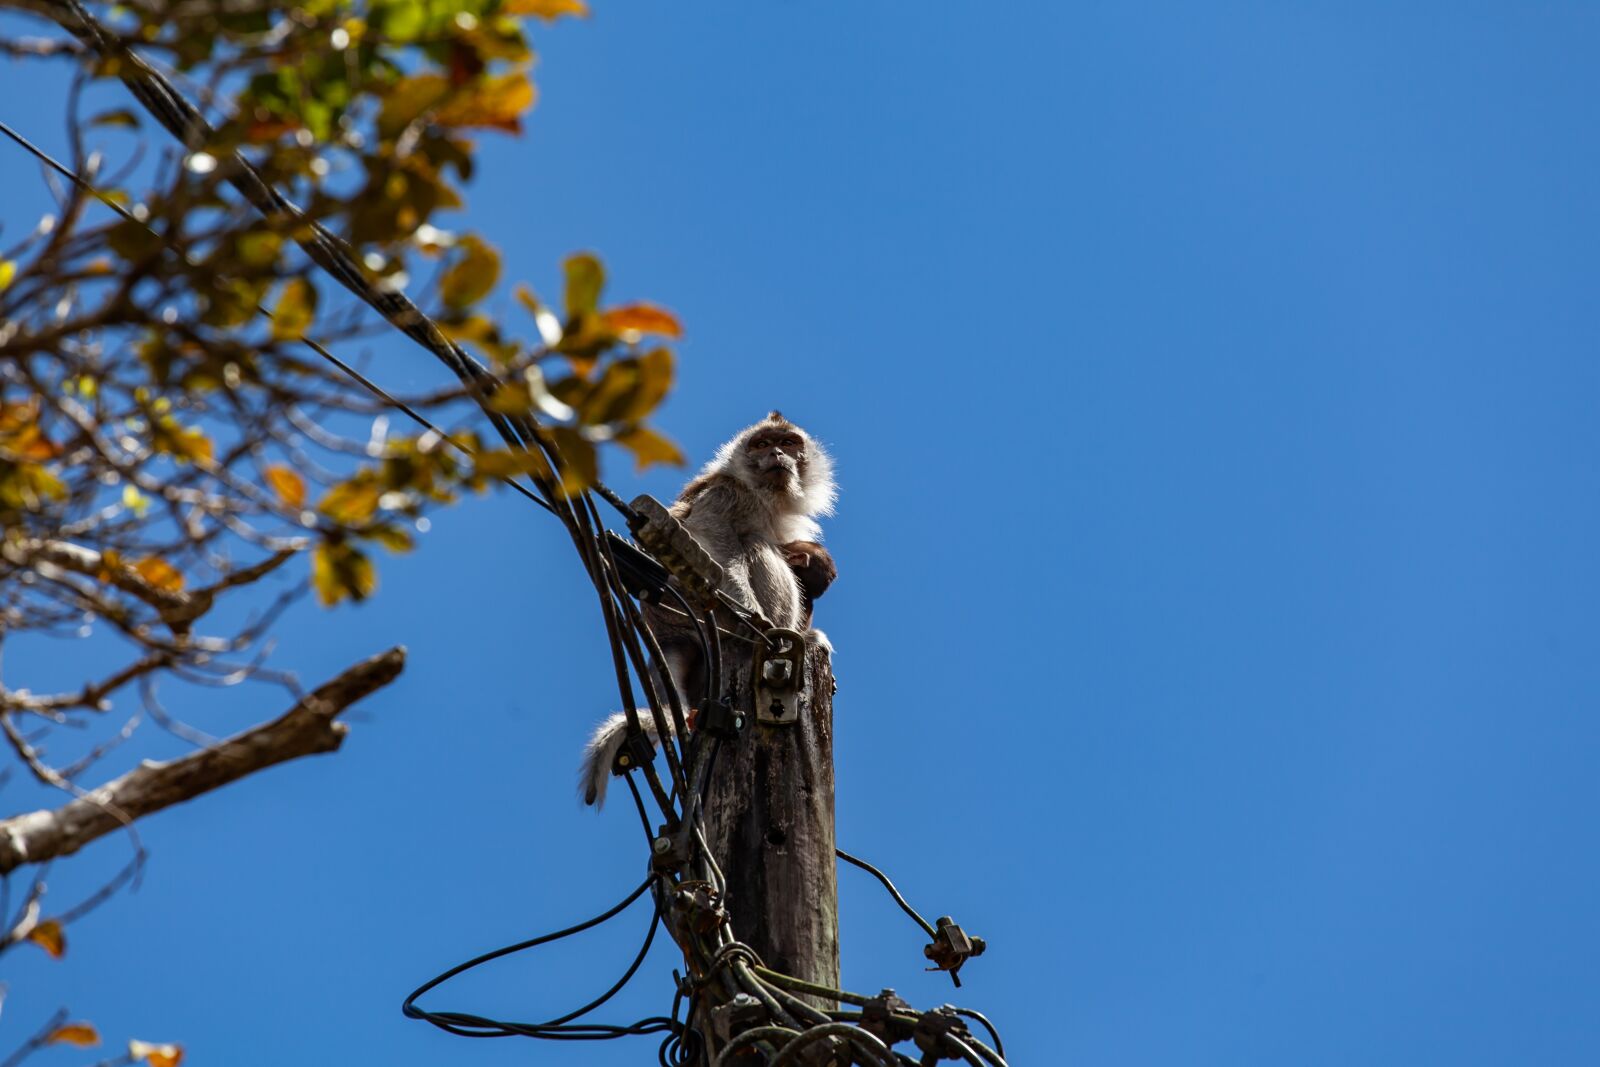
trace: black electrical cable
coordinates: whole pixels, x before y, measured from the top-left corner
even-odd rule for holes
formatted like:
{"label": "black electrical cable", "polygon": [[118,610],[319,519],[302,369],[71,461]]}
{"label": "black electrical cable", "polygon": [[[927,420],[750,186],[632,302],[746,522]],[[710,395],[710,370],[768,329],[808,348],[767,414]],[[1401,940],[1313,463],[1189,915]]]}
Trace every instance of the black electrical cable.
{"label": "black electrical cable", "polygon": [[[553,473],[564,468],[559,454],[534,419],[497,413],[484,402],[499,379],[450,339],[401,292],[379,291],[370,284],[347,243],[304,214],[266,181],[242,154],[233,151],[224,162],[229,182],[263,215],[303,223],[297,240],[310,259],[398,329],[440,359],[476,395],[487,418],[507,444],[542,456]],[[414,1005],[418,997],[454,975],[495,958],[574,934],[611,918],[635,900],[651,883],[649,879],[612,910],[574,927],[492,952],[446,972],[413,992],[402,1007],[406,1015],[465,1036],[494,1037],[517,1034],[560,1040],[592,1040],[665,1031],[677,1038],[685,1029],[675,1018],[651,1017],[623,1027],[601,1024],[572,1025],[570,1021],[605,1002],[635,974],[650,946],[660,917],[660,899],[639,955],[620,981],[598,999],[557,1021],[539,1024],[505,1023],[466,1014],[424,1012]],[[214,132],[201,114],[162,75],[103,29],[79,0],[63,0],[74,20],[57,19],[103,57],[124,59],[119,75],[136,99],[189,150],[199,150]],[[610,644],[631,726],[640,727],[627,678],[627,659],[608,566],[590,518],[599,523],[591,502],[581,492],[582,509],[548,477],[530,474],[545,499],[533,498],[561,518],[601,599]],[[839,857],[876,875],[907,914],[932,936],[936,933],[907,903],[880,870],[841,851]],[[426,426],[432,425],[322,349],[319,353],[381,398]],[[734,960],[734,968],[780,1021],[787,1015],[746,966]],[[676,812],[649,763],[642,770],[671,826]],[[714,613],[706,612],[711,632],[706,646],[712,664],[720,661],[720,632]],[[631,521],[635,514],[610,488],[597,483],[594,491]],[[760,636],[760,627],[730,598],[720,595],[735,621]],[[947,1043],[970,1063],[980,1063],[979,1050],[956,1038],[947,1034]],[[699,789],[686,799],[697,829]],[[37,155],[41,154],[7,127],[10,137]],[[648,833],[643,800],[634,786],[635,798]],[[630,629],[634,656],[639,657],[636,633]],[[707,770],[716,753],[715,744],[707,755]],[[59,172],[71,173],[48,159]]]}
{"label": "black electrical cable", "polygon": [[836,848],[836,854],[839,858],[872,874],[881,882],[901,909],[909,916],[932,938],[937,937],[937,931],[910,906],[887,876],[875,866],[844,851]]}
{"label": "black electrical cable", "polygon": [[[471,458],[475,453],[460,444],[409,405],[392,395],[309,336],[299,335],[298,340],[387,405],[403,413],[419,425],[437,435],[443,443]],[[94,197],[126,221],[139,225],[147,232],[167,243],[165,237],[147,221],[141,219],[81,176],[43,151],[4,121],[0,119],[0,132],[44,164]],[[502,476],[498,479],[549,513],[556,513],[551,505],[511,477]],[[258,303],[256,310],[270,320],[275,318],[270,310]],[[169,244],[167,250],[176,252]]]}
{"label": "black electrical cable", "polygon": [[655,835],[641,793],[631,773],[622,775],[630,790],[636,806],[647,841],[654,841]]}
{"label": "black electrical cable", "polygon": [[503,1022],[467,1013],[426,1011],[414,1003],[423,995],[460,974],[493,960],[571,936],[603,923],[626,909],[654,884],[654,876],[646,879],[623,900],[599,915],[570,927],[488,952],[449,969],[417,988],[403,1002],[402,1011],[407,1017],[421,1020],[463,1036],[493,1037],[517,1035],[574,1039],[600,1039],[636,1032],[632,1027],[614,1027],[598,1024],[570,1027],[565,1025],[607,1002],[630,981],[647,956],[661,917],[661,901],[657,900],[643,944],[625,973],[604,993],[579,1008],[547,1021],[531,1024]]}
{"label": "black electrical cable", "polygon": [[954,1008],[956,1014],[973,1019],[980,1023],[987,1031],[994,1043],[994,1050],[1000,1057],[1004,1059],[1004,1048],[999,1032],[989,1019],[981,1013],[971,1009]]}

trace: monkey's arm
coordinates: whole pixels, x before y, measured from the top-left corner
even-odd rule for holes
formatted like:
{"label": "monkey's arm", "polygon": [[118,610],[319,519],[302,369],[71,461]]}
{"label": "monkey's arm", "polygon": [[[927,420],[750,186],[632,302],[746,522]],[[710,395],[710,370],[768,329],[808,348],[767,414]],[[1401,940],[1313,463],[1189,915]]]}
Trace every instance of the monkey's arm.
{"label": "monkey's arm", "polygon": [[760,612],[761,605],[753,586],[744,542],[739,532],[748,524],[751,504],[726,477],[714,476],[689,500],[680,501],[673,509],[688,530],[708,553],[724,569],[722,590],[746,608]]}
{"label": "monkey's arm", "polygon": [[793,541],[782,546],[782,551],[800,583],[807,600],[814,600],[821,597],[837,577],[837,567],[833,558],[826,548],[819,543],[808,541]]}

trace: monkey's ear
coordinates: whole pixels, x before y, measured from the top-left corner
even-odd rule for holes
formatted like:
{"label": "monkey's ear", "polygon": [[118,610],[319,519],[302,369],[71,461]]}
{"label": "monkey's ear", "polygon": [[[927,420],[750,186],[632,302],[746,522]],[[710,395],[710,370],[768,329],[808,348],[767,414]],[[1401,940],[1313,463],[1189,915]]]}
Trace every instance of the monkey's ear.
{"label": "monkey's ear", "polygon": [[783,422],[787,421],[779,410],[774,409],[770,411],[767,417],[767,421],[778,422]]}

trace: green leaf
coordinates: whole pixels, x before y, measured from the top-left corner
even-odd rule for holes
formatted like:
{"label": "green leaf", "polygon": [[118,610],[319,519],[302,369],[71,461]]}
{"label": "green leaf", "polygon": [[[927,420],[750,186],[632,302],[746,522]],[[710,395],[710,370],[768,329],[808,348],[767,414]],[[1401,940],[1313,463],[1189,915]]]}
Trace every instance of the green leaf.
{"label": "green leaf", "polygon": [[113,251],[126,261],[133,262],[140,262],[155,254],[162,246],[161,239],[144,224],[133,220],[126,220],[111,227],[107,234],[107,242]]}
{"label": "green leaf", "polygon": [[249,267],[258,268],[267,268],[276,263],[284,241],[280,234],[267,230],[253,230],[238,235],[234,243],[240,260]]}
{"label": "green leaf", "polygon": [[310,327],[315,315],[318,297],[317,291],[308,279],[296,276],[287,282],[274,309],[271,332],[274,340],[291,340],[302,336]]}
{"label": "green leaf", "polygon": [[568,258],[564,264],[566,280],[565,304],[569,319],[592,312],[596,309],[605,281],[604,269],[597,257],[588,253],[579,253]]}
{"label": "green leaf", "polygon": [[462,310],[479,301],[493,289],[500,273],[500,260],[497,252],[478,238],[470,235],[460,242],[466,253],[445,273],[440,284],[440,295],[444,302],[453,309]]}

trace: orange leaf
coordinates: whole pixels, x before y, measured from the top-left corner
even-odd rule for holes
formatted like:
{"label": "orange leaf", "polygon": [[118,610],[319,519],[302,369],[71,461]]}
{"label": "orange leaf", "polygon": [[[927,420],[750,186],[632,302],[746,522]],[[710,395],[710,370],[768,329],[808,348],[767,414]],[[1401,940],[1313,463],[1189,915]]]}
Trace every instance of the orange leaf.
{"label": "orange leaf", "polygon": [[59,921],[51,919],[37,923],[27,935],[27,939],[39,945],[52,957],[58,959],[64,955],[66,944],[63,929]]}
{"label": "orange leaf", "polygon": [[72,1022],[64,1025],[51,1032],[46,1039],[47,1044],[68,1044],[80,1047],[89,1047],[99,1043],[100,1037],[95,1027],[87,1022]]}
{"label": "orange leaf", "polygon": [[151,556],[139,561],[132,567],[147,583],[159,590],[173,593],[180,592],[184,585],[184,577],[176,568],[160,557]]}
{"label": "orange leaf", "polygon": [[305,482],[297,472],[286,466],[274,465],[264,469],[263,474],[267,483],[287,507],[297,510],[303,507],[306,495]]}
{"label": "orange leaf", "polygon": [[128,1055],[135,1060],[143,1060],[151,1067],[178,1067],[184,1057],[184,1051],[181,1045],[173,1044],[154,1044],[135,1039],[128,1042]]}
{"label": "orange leaf", "polygon": [[530,15],[550,21],[564,15],[587,17],[589,10],[583,0],[507,0],[502,9],[502,14],[513,15]]}
{"label": "orange leaf", "polygon": [[609,309],[602,314],[603,321],[612,331],[624,336],[624,340],[633,341],[643,334],[649,333],[677,338],[682,336],[682,327],[676,317],[667,310],[648,303],[637,303]]}

